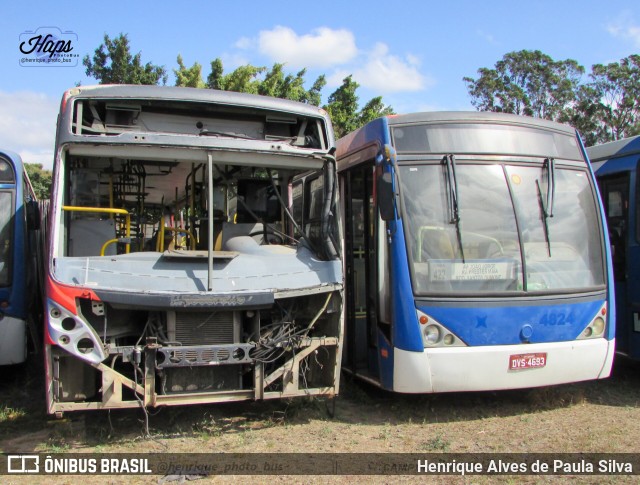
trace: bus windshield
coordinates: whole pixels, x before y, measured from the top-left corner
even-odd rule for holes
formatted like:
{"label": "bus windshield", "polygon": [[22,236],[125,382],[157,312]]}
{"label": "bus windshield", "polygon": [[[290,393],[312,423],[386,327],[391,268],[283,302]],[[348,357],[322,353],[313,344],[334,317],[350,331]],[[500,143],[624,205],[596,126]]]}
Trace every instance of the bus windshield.
{"label": "bus windshield", "polygon": [[[400,165],[399,170],[404,213],[403,218],[412,272],[414,291],[418,294],[549,292],[558,291],[583,291],[604,285],[603,257],[600,245],[600,232],[591,228],[598,227],[594,193],[585,170],[556,167],[551,178],[545,164],[528,165],[478,162],[466,159],[456,164],[457,216],[451,214],[452,206],[447,202],[451,196],[451,179],[447,177],[447,166],[442,163],[414,163]],[[550,177],[553,181],[553,214],[549,206]]]}

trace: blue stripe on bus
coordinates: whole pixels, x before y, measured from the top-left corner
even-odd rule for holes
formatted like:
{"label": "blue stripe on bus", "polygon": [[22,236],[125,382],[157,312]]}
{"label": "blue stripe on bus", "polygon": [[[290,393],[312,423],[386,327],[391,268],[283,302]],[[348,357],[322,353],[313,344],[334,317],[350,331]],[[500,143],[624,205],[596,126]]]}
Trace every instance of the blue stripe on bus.
{"label": "blue stripe on bus", "polygon": [[409,351],[423,351],[424,347],[417,319],[415,302],[409,273],[403,224],[401,219],[388,223],[393,239],[390,249],[390,267],[397,269],[390,272],[390,278],[393,327],[393,345],[398,348]]}
{"label": "blue stripe on bus", "polygon": [[[449,307],[420,307],[421,311],[434,318],[470,346],[493,345],[504,345],[524,343],[542,343],[575,340],[598,313],[605,301],[604,300],[588,302],[550,305],[534,305],[463,308]],[[522,336],[531,331],[531,336],[527,339]]]}
{"label": "blue stripe on bus", "polygon": [[[608,223],[606,216],[605,209],[600,191],[596,189],[596,194],[604,239],[604,245],[603,247],[606,264],[607,280],[607,291],[608,311],[606,320],[607,324],[606,337],[609,341],[615,338],[616,328],[616,317],[617,313],[615,288],[613,270],[613,256],[611,250],[611,244],[609,236]],[[576,134],[582,154],[585,160],[589,160],[588,154],[579,134]],[[598,188],[594,171],[591,163],[587,163],[587,167],[590,174],[590,178],[595,187]]]}

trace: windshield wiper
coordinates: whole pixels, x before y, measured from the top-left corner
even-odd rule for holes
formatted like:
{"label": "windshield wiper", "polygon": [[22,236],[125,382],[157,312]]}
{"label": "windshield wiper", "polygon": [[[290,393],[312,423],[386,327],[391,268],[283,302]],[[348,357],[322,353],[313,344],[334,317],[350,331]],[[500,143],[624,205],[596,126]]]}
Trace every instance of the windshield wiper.
{"label": "windshield wiper", "polygon": [[461,220],[460,216],[458,200],[458,187],[456,173],[456,168],[455,159],[453,154],[443,156],[443,162],[446,166],[447,183],[448,191],[448,202],[450,218],[450,223],[455,224],[457,240],[459,245],[462,262],[465,263],[460,224]]}
{"label": "windshield wiper", "polygon": [[548,217],[553,217],[553,209],[555,194],[555,167],[553,158],[546,158],[544,165],[547,171],[547,213]]}
{"label": "windshield wiper", "polygon": [[542,191],[539,180],[536,178],[536,185],[537,187],[539,204],[543,214],[543,224],[549,257],[551,257],[551,251],[550,236],[548,222],[548,218],[553,217],[553,207],[555,195],[555,173],[554,158],[547,158],[544,162],[543,169],[546,170],[547,185],[546,198],[546,203],[545,203],[542,195]]}
{"label": "windshield wiper", "polygon": [[255,138],[242,134],[233,133],[227,132],[212,131],[204,129],[199,132],[199,136],[217,136],[234,138],[243,139],[253,140]]}

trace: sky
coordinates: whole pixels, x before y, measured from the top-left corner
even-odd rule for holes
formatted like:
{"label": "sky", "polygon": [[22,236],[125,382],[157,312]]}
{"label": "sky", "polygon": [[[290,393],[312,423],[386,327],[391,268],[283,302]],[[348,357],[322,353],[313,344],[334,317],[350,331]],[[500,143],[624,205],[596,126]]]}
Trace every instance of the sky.
{"label": "sky", "polygon": [[[205,80],[212,60],[221,57],[226,73],[244,64],[270,67],[275,63],[285,63],[285,72],[294,73],[306,67],[308,87],[323,73],[329,81],[323,92],[323,103],[349,73],[360,86],[357,92],[361,108],[373,96],[379,96],[398,113],[440,110],[474,110],[463,77],[477,77],[478,68],[493,67],[508,51],[539,50],[557,60],[574,59],[589,72],[592,65],[614,62],[640,51],[640,7],[637,0],[529,1],[435,1],[429,0],[377,1],[325,0],[321,2],[246,0],[184,2],[159,0],[111,1],[105,3],[32,0],[25,2],[4,2],[0,16],[0,147],[20,154],[24,161],[52,167],[57,110],[63,92],[77,84],[88,85],[98,82],[86,76],[82,58],[93,53],[107,35],[112,38],[127,33],[132,53],[140,53],[142,61],[164,66],[169,74],[168,85],[174,85],[178,53],[187,67],[200,62]],[[71,41],[68,64],[45,65],[22,60],[35,58],[35,53],[24,55],[20,50],[21,43],[39,33],[60,32],[62,38]]]}

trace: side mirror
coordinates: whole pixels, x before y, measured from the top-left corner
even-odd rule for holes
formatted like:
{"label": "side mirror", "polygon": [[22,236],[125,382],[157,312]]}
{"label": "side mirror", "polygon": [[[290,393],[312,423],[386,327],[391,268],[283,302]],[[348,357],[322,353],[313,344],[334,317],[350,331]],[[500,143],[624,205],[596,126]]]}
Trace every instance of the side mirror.
{"label": "side mirror", "polygon": [[387,221],[394,220],[395,216],[395,196],[393,188],[392,177],[391,172],[384,172],[377,178],[377,200],[380,213],[382,220]]}

